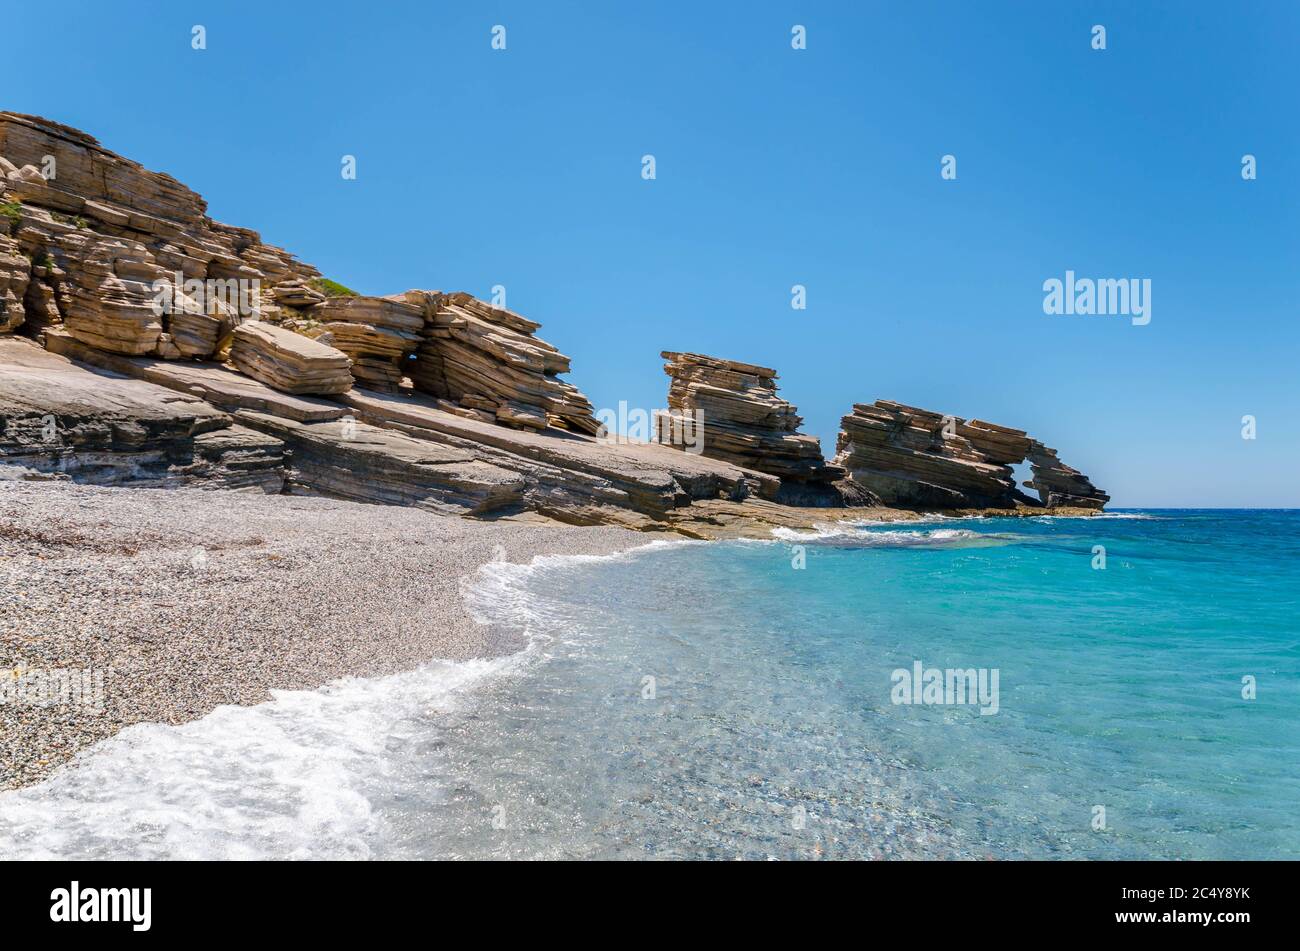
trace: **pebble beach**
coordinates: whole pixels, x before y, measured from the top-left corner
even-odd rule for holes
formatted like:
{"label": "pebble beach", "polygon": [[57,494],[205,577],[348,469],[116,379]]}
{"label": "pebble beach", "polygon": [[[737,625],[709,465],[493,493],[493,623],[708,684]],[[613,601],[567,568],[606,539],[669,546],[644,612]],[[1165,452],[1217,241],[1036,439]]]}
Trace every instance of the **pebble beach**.
{"label": "pebble beach", "polygon": [[[381,676],[417,667],[427,661],[501,655],[520,648],[519,634],[476,624],[460,595],[460,581],[489,561],[527,562],[539,554],[605,554],[642,544],[646,536],[613,527],[570,527],[547,522],[471,521],[415,509],[360,504],[311,496],[283,496],[181,489],[98,488],[59,482],[0,482],[0,673],[9,683],[0,697],[0,789],[29,785],[72,760],[79,751],[135,722],[181,723],[201,717],[222,704],[255,704],[268,700],[272,689],[309,689],[340,678]],[[82,674],[81,683],[103,687],[74,697],[29,689],[41,678]]]}

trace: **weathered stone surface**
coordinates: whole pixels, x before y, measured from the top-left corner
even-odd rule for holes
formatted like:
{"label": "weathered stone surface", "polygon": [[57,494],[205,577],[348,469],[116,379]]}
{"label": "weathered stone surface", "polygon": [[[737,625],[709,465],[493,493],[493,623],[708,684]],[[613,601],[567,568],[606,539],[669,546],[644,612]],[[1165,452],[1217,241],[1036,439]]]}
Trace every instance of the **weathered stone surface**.
{"label": "weathered stone surface", "polygon": [[[212,356],[239,320],[276,306],[271,287],[317,278],[318,272],[280,249],[262,243],[257,233],[211,221],[202,198],[169,176],[146,169],[101,147],[92,136],[39,117],[0,112],[0,154],[7,160],[0,202],[18,213],[7,229],[37,280],[34,300],[17,302],[38,308],[38,318],[22,331],[34,335],[60,320],[75,337],[98,348],[126,354],[153,354],[175,359]],[[0,246],[0,301],[5,301],[0,327],[18,328],[7,292],[14,287],[7,246]],[[246,281],[234,299],[226,282]],[[194,282],[204,285],[203,300],[195,300]],[[49,167],[52,177],[47,181],[40,169]]]}
{"label": "weathered stone surface", "polygon": [[310,318],[323,324],[331,345],[347,354],[352,361],[352,374],[358,382],[372,388],[395,389],[400,385],[405,371],[405,358],[414,353],[421,342],[425,324],[424,306],[401,299],[356,296],[328,298],[310,308]]}
{"label": "weathered stone surface", "polygon": [[844,476],[843,470],[825,463],[817,438],[797,432],[802,420],[794,406],[777,396],[776,371],[770,368],[691,353],[665,351],[660,355],[668,361],[664,369],[671,379],[668,397],[669,412],[659,417],[659,442],[685,449],[681,439],[674,439],[673,430],[691,432],[698,423],[703,425],[703,454],[798,482],[831,482]]}
{"label": "weathered stone surface", "polygon": [[1043,477],[1028,487],[1039,488],[1043,504],[1100,508],[1107,499],[1076,472],[1063,466],[1024,431],[930,411],[880,399],[873,404],[855,404],[853,412],[843,418],[835,462],[846,468],[853,480],[865,486],[887,505],[939,508],[1010,508],[1032,501],[1017,490],[1012,466],[1029,458],[1037,476],[1041,468]]}
{"label": "weathered stone surface", "polygon": [[322,343],[269,324],[253,321],[236,326],[230,354],[231,362],[243,373],[286,393],[323,395],[342,393],[351,387],[350,361],[345,354]]}
{"label": "weathered stone surface", "polygon": [[26,317],[21,332],[27,336],[38,338],[49,329],[62,325],[62,316],[58,308],[55,289],[66,279],[66,274],[51,264],[34,263],[31,269],[31,276],[23,302],[23,309]]}
{"label": "weathered stone surface", "polygon": [[31,262],[21,253],[17,242],[6,234],[11,222],[6,216],[0,216],[0,333],[11,333],[26,322],[25,300],[31,275]]}
{"label": "weathered stone surface", "polygon": [[271,296],[276,303],[295,308],[306,308],[325,301],[327,296],[302,279],[291,279],[277,284],[271,289]]}
{"label": "weathered stone surface", "polygon": [[304,422],[318,422],[338,419],[348,412],[344,407],[320,398],[283,393],[237,371],[216,363],[176,362],[150,357],[133,357],[101,351],[82,343],[63,331],[51,330],[46,335],[46,346],[50,351],[84,364],[112,371],[118,374],[144,380],[175,391],[200,397],[218,408],[231,412],[240,409],[249,409]]}
{"label": "weathered stone surface", "polygon": [[1101,510],[1110,499],[1108,495],[1093,485],[1086,475],[1060,461],[1055,450],[1035,441],[1028,453],[1033,478],[1024,485],[1038,491],[1042,502],[1049,507],[1074,507]]}
{"label": "weathered stone surface", "polygon": [[530,508],[560,520],[576,523],[615,523],[644,528],[665,527],[669,514],[697,501],[722,498],[737,501],[758,497],[775,498],[780,482],[770,475],[745,470],[726,462],[645,443],[617,444],[593,437],[556,430],[514,429],[449,413],[427,397],[397,395],[355,389],[341,398],[354,412],[357,419],[472,452],[477,458],[518,473],[524,479],[523,501]]}
{"label": "weathered stone surface", "polygon": [[235,415],[240,423],[280,439],[293,449],[290,487],[360,501],[417,506],[450,514],[481,515],[521,504],[524,483],[517,473],[478,460],[473,452],[416,439],[402,433],[352,421],[304,423],[244,410]]}
{"label": "weathered stone surface", "polygon": [[200,400],[140,381],[85,369],[22,338],[0,338],[0,478],[54,478],[101,485],[169,486],[186,484],[218,488],[252,488],[278,493],[284,486],[284,445],[278,440],[245,428],[232,426],[232,418]]}
{"label": "weathered stone surface", "polygon": [[441,399],[491,414],[505,426],[541,430],[551,426],[593,434],[600,430],[589,401],[576,387],[557,378],[570,370],[570,359],[534,333],[541,325],[506,309],[496,308],[463,292],[446,294],[436,291],[409,291],[403,296],[407,301],[423,301],[426,317],[425,338],[409,371],[414,387]]}

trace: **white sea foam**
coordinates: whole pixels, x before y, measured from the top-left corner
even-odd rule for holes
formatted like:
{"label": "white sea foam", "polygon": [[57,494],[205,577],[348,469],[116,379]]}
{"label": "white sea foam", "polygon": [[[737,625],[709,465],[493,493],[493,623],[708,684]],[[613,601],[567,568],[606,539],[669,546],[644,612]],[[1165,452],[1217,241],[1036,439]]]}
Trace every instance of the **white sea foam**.
{"label": "white sea foam", "polygon": [[496,659],[433,663],[411,672],[375,679],[349,678],[312,691],[273,691],[273,700],[252,707],[224,706],[195,721],[179,726],[144,724],[132,726],[80,754],[75,763],[35,786],[0,794],[0,854],[15,858],[262,858],[368,857],[376,820],[371,805],[374,786],[382,784],[386,749],[408,720],[453,708],[473,684],[522,663],[519,654]]}
{"label": "white sea foam", "polygon": [[644,551],[694,542],[657,541],[610,555],[548,555],[523,563],[486,563],[463,588],[473,616],[481,623],[508,625],[525,633],[527,646],[517,654],[491,659],[430,663],[415,670],[381,678],[347,678],[314,690],[272,691],[273,700],[254,706],[223,706],[183,726],[138,723],[80,753],[74,762],[37,785],[0,794],[0,856],[24,859],[85,858],[367,858],[381,830],[373,802],[387,792],[393,745],[429,729],[427,724],[473,702],[475,689],[490,679],[525,672],[538,658],[545,621],[523,583],[532,574],[586,562],[629,557]]}
{"label": "white sea foam", "polygon": [[838,523],[834,525],[817,524],[812,531],[806,532],[780,527],[773,529],[772,534],[778,540],[789,543],[832,543],[849,544],[853,547],[874,547],[887,548],[910,547],[957,547],[973,544],[1004,544],[1019,537],[1006,533],[980,533],[968,529],[944,528],[923,530],[897,529],[885,531],[868,531],[854,523]]}

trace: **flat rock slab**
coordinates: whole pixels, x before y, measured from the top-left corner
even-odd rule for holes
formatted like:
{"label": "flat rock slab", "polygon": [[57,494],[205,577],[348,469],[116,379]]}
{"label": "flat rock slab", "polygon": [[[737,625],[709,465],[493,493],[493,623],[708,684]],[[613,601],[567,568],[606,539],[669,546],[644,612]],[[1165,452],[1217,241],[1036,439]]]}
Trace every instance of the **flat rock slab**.
{"label": "flat rock slab", "polygon": [[24,338],[0,338],[0,479],[57,479],[97,485],[165,486],[189,485],[280,492],[284,482],[284,446],[280,440],[233,424],[230,416],[195,397],[109,371],[87,369]]}
{"label": "flat rock slab", "polygon": [[430,399],[419,395],[389,394],[355,388],[338,399],[356,411],[357,418],[380,425],[399,425],[427,438],[450,439],[455,444],[492,448],[500,454],[492,457],[495,464],[528,468],[530,463],[603,480],[620,493],[627,493],[626,505],[648,514],[658,514],[694,499],[775,494],[779,483],[775,477],[743,469],[727,462],[648,443],[609,441],[552,428],[539,432],[509,428],[452,414],[437,407]]}
{"label": "flat rock slab", "polygon": [[282,440],[293,449],[291,487],[363,502],[417,506],[449,514],[478,515],[522,504],[526,482],[518,473],[478,460],[473,452],[422,440],[394,431],[347,420],[305,423],[243,409],[235,415],[241,424]]}
{"label": "flat rock slab", "polygon": [[280,391],[300,395],[326,395],[345,392],[352,385],[351,361],[342,351],[284,328],[258,321],[248,321],[234,328],[230,354],[231,362],[244,373]]}
{"label": "flat rock slab", "polygon": [[56,416],[59,431],[98,421],[103,426],[156,431],[161,438],[189,435],[230,425],[231,417],[198,398],[110,372],[97,372],[80,366],[61,356],[48,352],[27,338],[0,337],[0,420],[4,425],[1,443],[13,436],[17,421]]}
{"label": "flat rock slab", "polygon": [[49,350],[77,361],[156,384],[180,392],[194,395],[228,411],[247,409],[305,422],[318,422],[340,419],[348,411],[328,400],[283,393],[223,365],[212,362],[172,361],[149,357],[131,357],[98,350],[76,340],[64,332],[51,330],[46,332],[46,346]]}

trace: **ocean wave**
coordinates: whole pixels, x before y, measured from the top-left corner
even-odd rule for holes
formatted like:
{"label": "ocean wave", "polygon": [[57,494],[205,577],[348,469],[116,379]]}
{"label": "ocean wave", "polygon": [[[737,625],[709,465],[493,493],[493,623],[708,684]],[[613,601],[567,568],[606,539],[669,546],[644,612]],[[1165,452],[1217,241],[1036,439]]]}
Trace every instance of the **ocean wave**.
{"label": "ocean wave", "polygon": [[1025,537],[1011,533],[981,533],[969,529],[943,528],[924,530],[897,529],[882,531],[865,530],[852,523],[839,523],[835,525],[816,524],[810,533],[786,528],[775,528],[772,533],[778,540],[790,543],[807,543],[857,548],[939,548],[984,547],[1011,544]]}
{"label": "ocean wave", "polygon": [[1049,515],[1033,516],[1036,518],[1056,520],[1069,520],[1090,521],[1096,519],[1133,520],[1166,520],[1165,517],[1135,512],[1100,512],[1093,515]]}
{"label": "ocean wave", "polygon": [[460,579],[459,586],[462,597],[476,623],[511,626],[526,635],[535,633],[537,622],[543,620],[538,611],[538,601],[526,582],[539,573],[560,572],[577,565],[624,560],[662,549],[710,544],[706,541],[681,538],[669,540],[659,539],[640,545],[605,554],[555,554],[537,555],[527,562],[496,561],[483,564],[475,572]]}
{"label": "ocean wave", "polygon": [[414,671],[376,679],[349,678],[316,690],[272,691],[273,700],[254,706],[221,706],[202,718],[182,725],[136,724],[80,753],[73,763],[37,785],[0,794],[0,854],[17,859],[181,859],[368,858],[379,821],[372,804],[391,762],[391,745],[419,732],[430,716],[443,716],[465,703],[471,688],[520,664],[521,653],[499,658],[429,664]]}
{"label": "ocean wave", "polygon": [[415,670],[378,678],[345,678],[313,690],[272,690],[272,700],[253,706],[222,705],[201,718],[181,725],[136,724],[86,749],[40,784],[0,793],[0,855],[16,859],[157,859],[370,858],[383,824],[376,806],[389,793],[395,751],[430,734],[433,725],[475,705],[487,683],[525,674],[544,657],[548,624],[546,601],[531,594],[530,576],[589,562],[627,558],[655,549],[703,542],[659,540],[608,555],[541,555],[526,563],[489,562],[461,582],[471,616],[480,623],[506,626],[525,635],[523,649],[497,658],[430,662]]}

